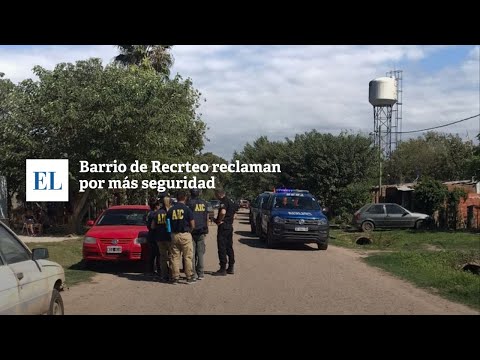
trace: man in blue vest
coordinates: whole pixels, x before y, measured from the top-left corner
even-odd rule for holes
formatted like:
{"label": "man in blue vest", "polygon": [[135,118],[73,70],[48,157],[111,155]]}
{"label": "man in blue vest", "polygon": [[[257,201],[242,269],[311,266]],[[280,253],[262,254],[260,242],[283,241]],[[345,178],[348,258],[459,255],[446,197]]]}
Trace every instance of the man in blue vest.
{"label": "man in blue vest", "polygon": [[160,261],[160,270],[161,282],[167,282],[171,279],[170,272],[170,264],[169,260],[170,256],[171,240],[171,235],[167,220],[167,213],[170,208],[170,197],[165,193],[160,193],[158,199],[159,207],[153,215],[151,223],[152,235],[157,244]]}
{"label": "man in blue vest", "polygon": [[195,223],[195,227],[192,232],[193,242],[193,271],[199,281],[200,280],[204,279],[204,265],[205,243],[205,235],[208,234],[208,215],[207,204],[204,200],[199,198],[200,192],[198,189],[191,189],[190,193],[191,197],[186,205],[192,210]]}
{"label": "man in blue vest", "polygon": [[191,284],[195,283],[196,279],[192,268],[193,264],[192,255],[193,249],[191,232],[195,227],[195,222],[192,211],[186,205],[187,195],[185,191],[181,190],[178,193],[177,198],[178,202],[167,211],[167,221],[169,221],[171,226],[172,242],[170,249],[171,253],[171,269],[172,283],[176,285],[179,281],[180,275],[179,267],[181,258],[183,257],[185,264],[185,274],[187,278],[187,283]]}

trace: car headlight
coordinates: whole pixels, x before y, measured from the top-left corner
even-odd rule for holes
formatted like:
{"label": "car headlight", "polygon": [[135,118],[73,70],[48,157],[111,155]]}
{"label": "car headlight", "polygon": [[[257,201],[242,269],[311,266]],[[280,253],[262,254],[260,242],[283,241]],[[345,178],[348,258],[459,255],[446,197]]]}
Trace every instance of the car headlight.
{"label": "car headlight", "polygon": [[96,238],[92,237],[85,237],[84,239],[84,243],[87,244],[96,244],[97,242]]}
{"label": "car headlight", "polygon": [[147,242],[147,241],[146,237],[139,237],[135,239],[134,242],[136,244],[143,244]]}
{"label": "car headlight", "polygon": [[326,225],[328,224],[328,220],[326,219],[320,219],[318,220],[317,221],[317,225]]}
{"label": "car headlight", "polygon": [[284,219],[280,217],[277,216],[273,218],[273,222],[276,223],[281,224],[285,223],[285,219]]}

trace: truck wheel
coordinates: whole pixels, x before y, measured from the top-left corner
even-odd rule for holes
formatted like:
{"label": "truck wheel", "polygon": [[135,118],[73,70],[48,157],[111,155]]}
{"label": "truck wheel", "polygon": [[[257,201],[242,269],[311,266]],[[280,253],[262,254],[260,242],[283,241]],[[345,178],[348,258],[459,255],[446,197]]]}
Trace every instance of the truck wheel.
{"label": "truck wheel", "polygon": [[256,236],[257,235],[261,240],[262,238],[262,233],[261,235],[262,230],[261,228],[261,224],[258,218],[255,223]]}
{"label": "truck wheel", "polygon": [[318,250],[327,250],[328,248],[328,243],[323,244],[317,243]]}
{"label": "truck wheel", "polygon": [[271,227],[269,227],[268,230],[266,238],[266,242],[267,248],[273,248],[275,245],[275,243],[273,239],[273,231]]}
{"label": "truck wheel", "polygon": [[64,315],[64,307],[63,300],[58,290],[54,289],[53,288],[52,295],[52,296],[49,309],[47,314],[50,315]]}

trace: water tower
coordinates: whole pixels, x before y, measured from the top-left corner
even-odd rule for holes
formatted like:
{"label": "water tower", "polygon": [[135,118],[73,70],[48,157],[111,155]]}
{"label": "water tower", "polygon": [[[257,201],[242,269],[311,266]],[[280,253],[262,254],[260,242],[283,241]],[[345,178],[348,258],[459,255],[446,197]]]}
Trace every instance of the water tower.
{"label": "water tower", "polygon": [[[374,142],[375,146],[378,151],[379,167],[379,189],[377,202],[381,202],[384,197],[382,187],[382,163],[384,159],[388,159],[392,153],[392,110],[393,106],[397,101],[397,83],[395,78],[389,77],[380,77],[369,82],[369,102],[372,104],[374,112]],[[396,125],[394,132],[396,137]]]}
{"label": "water tower", "polygon": [[395,78],[389,77],[380,77],[369,82],[369,102],[373,105],[374,115],[374,133],[375,145],[379,150],[380,156],[384,158],[389,158],[392,152],[392,110],[397,101],[397,83]]}

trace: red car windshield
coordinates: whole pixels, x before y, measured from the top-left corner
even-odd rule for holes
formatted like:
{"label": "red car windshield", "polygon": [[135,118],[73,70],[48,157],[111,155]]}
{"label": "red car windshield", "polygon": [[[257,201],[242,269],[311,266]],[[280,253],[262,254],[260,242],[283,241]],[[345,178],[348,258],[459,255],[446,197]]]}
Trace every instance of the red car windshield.
{"label": "red car windshield", "polygon": [[146,226],[146,217],[149,210],[133,209],[116,209],[114,210],[106,210],[100,218],[96,225],[96,226],[119,225],[123,225]]}

